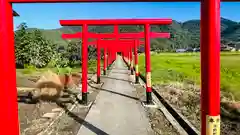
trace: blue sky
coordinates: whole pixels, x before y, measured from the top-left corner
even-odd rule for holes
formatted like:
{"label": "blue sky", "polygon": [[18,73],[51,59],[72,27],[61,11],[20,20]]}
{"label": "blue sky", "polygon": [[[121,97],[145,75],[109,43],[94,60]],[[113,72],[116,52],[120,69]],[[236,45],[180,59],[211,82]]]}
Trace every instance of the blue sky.
{"label": "blue sky", "polygon": [[[120,18],[171,18],[178,21],[184,21],[192,19],[199,19],[200,15],[200,3],[192,3],[188,2],[176,3],[163,2],[155,3],[148,2],[146,3],[71,3],[49,4],[14,4],[13,7],[21,16],[14,18],[14,28],[22,22],[26,22],[29,27],[39,28],[46,29],[54,29],[60,27],[59,22],[60,19],[83,19]],[[239,13],[240,6],[240,2],[232,3],[225,2],[221,4],[221,16],[230,19],[237,21],[240,21],[240,11]]]}

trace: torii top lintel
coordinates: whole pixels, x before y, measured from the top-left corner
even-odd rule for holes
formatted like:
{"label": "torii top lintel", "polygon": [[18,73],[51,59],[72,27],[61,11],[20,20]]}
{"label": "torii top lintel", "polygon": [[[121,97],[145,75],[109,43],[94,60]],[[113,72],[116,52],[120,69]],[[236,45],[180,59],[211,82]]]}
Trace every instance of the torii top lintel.
{"label": "torii top lintel", "polygon": [[[204,0],[7,0],[8,2],[13,3],[61,3],[78,2],[200,2]],[[240,0],[222,0],[220,1],[229,2],[238,1]]]}
{"label": "torii top lintel", "polygon": [[63,26],[80,26],[85,24],[90,25],[142,25],[146,24],[157,25],[170,25],[172,23],[172,19],[107,19],[91,20],[79,19],[81,20],[60,20],[60,24]]}

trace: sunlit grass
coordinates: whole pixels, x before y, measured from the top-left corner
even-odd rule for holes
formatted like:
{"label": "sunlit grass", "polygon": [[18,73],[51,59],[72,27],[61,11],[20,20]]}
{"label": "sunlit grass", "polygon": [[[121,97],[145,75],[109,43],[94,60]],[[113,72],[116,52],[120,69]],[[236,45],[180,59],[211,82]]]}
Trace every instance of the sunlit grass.
{"label": "sunlit grass", "polygon": [[[193,83],[199,85],[200,83],[200,53],[164,53],[160,54],[156,54],[152,55],[151,59],[152,71],[152,80],[153,84],[161,84],[175,82],[182,82]],[[225,91],[230,92],[234,95],[236,99],[240,99],[240,53],[236,52],[232,53],[228,52],[224,53],[221,53],[221,86],[221,90]],[[144,73],[145,71],[145,60],[143,55],[140,55],[139,59],[140,71],[140,72]]]}
{"label": "sunlit grass", "polygon": [[[31,67],[29,68],[21,69],[17,69],[16,72],[27,75],[30,75],[34,73],[38,73],[36,72],[40,73],[50,70],[56,73],[57,73],[58,69],[57,71],[57,68],[35,68]],[[88,62],[88,73],[94,73],[96,72],[97,64],[96,60],[92,60]],[[76,66],[72,68],[71,72],[81,72],[82,70],[80,63],[79,62],[79,66]]]}

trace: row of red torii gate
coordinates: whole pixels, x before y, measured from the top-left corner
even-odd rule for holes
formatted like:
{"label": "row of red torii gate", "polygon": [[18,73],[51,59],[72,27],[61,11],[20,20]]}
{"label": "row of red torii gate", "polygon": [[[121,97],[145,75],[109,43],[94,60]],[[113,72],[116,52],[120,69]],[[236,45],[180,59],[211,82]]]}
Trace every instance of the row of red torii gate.
{"label": "row of red torii gate", "polygon": [[[168,37],[168,35],[164,35],[164,33],[151,33],[149,28],[150,24],[161,24],[163,25],[171,23],[171,19],[113,19],[111,20],[61,20],[60,23],[63,26],[83,26],[82,33],[76,33],[70,36],[69,38],[76,36],[76,38],[82,38],[83,43],[82,46],[82,69],[82,91],[83,95],[82,99],[87,103],[87,95],[85,94],[87,91],[87,69],[87,65],[88,45],[93,45],[95,44],[98,49],[101,48],[109,53],[108,57],[114,60],[113,52],[122,52],[125,59],[129,60],[129,65],[131,62],[132,54],[130,49],[136,49],[136,47],[142,44],[139,38],[144,37],[145,53],[146,79],[147,80],[146,84],[147,102],[151,104],[151,76],[150,43],[150,37]],[[220,75],[220,29],[220,0],[148,0],[148,2],[165,1],[169,2],[178,1],[201,1],[201,135],[220,135],[220,83],[219,79]],[[13,26],[12,3],[47,3],[70,2],[122,2],[126,1],[139,2],[146,2],[143,0],[0,0],[0,73],[5,77],[1,77],[0,82],[0,107],[1,105],[0,118],[1,122],[0,129],[1,134],[19,135],[19,124],[17,106],[16,76],[15,72],[14,39]],[[125,35],[120,33],[104,34],[89,33],[87,30],[88,25],[113,25],[117,30],[117,25],[144,25],[145,29],[144,33],[125,33]],[[138,76],[137,56],[135,52],[135,60],[136,76]],[[94,43],[88,43],[88,38],[98,38]],[[103,39],[109,36],[109,37],[114,39],[109,42]],[[116,51],[110,44],[118,45],[118,49]],[[98,78],[100,75],[100,70],[98,65]],[[223,0],[226,1],[238,1],[236,0]],[[106,69],[106,64],[104,64],[104,69]]]}
{"label": "row of red torii gate", "polygon": [[[60,20],[60,24],[63,26],[82,26],[82,32],[71,34],[63,34],[62,38],[66,39],[71,38],[82,38],[82,102],[87,105],[87,74],[88,52],[88,46],[91,45],[97,48],[97,83],[100,83],[100,76],[101,72],[100,68],[101,56],[101,48],[104,49],[104,62],[103,73],[106,74],[106,68],[115,60],[117,52],[121,52],[124,60],[127,61],[132,75],[134,74],[133,65],[135,66],[135,83],[139,83],[138,59],[138,55],[137,50],[140,45],[144,45],[145,51],[145,67],[146,89],[146,104],[153,104],[152,100],[151,67],[150,38],[170,38],[170,33],[164,32],[151,32],[151,28],[150,25],[168,25],[172,23],[172,19],[104,19],[100,20]],[[216,134],[220,134],[220,117],[219,113],[220,107],[219,93],[215,93],[216,91],[212,94],[210,90],[209,93],[201,93],[201,105],[202,119],[201,117],[202,128],[201,135],[209,134],[213,135]],[[113,33],[94,33],[88,32],[88,25],[113,25],[114,29]],[[119,33],[119,25],[144,25],[144,32],[132,33]],[[201,67],[202,73],[202,89],[210,84],[204,84],[206,80],[205,76],[209,74],[208,70],[204,70]],[[208,63],[209,58],[205,57],[201,53],[202,60],[201,58],[201,63],[204,64],[205,59]],[[94,38],[97,40],[89,42],[88,39],[90,38]],[[210,65],[206,66],[206,64],[204,68],[210,68]],[[134,54],[134,65],[133,63],[133,53]],[[139,40],[144,37],[144,41]],[[211,100],[206,96],[211,96]],[[108,56],[109,63],[107,63],[107,58]],[[203,46],[200,51],[204,50]],[[206,103],[206,105],[202,104]]]}
{"label": "row of red torii gate", "polygon": [[[84,28],[84,24],[78,23],[76,24],[80,26],[83,25],[83,32],[80,32],[72,34],[63,34],[62,37],[64,39],[68,39],[75,38],[82,39],[82,98],[83,104],[87,104],[87,75],[88,67],[87,69],[88,58],[88,54],[87,50],[89,44],[97,48],[97,83],[100,83],[100,76],[101,70],[100,72],[101,56],[101,48],[104,49],[104,63],[103,72],[105,76],[106,70],[109,64],[111,64],[116,58],[116,53],[121,51],[122,57],[127,59],[130,68],[132,76],[134,72],[133,69],[133,51],[134,49],[135,67],[136,83],[140,82],[139,81],[138,62],[138,55],[137,51],[139,45],[145,45],[146,69],[146,92],[147,96],[146,103],[148,104],[152,104],[151,87],[151,78],[150,47],[150,38],[170,38],[170,33],[164,33],[150,32],[150,26],[149,24],[153,21],[155,21],[155,24],[164,24],[169,25],[173,21],[170,19],[159,19],[151,20],[147,19],[139,20],[129,19],[131,20],[121,20],[122,21],[126,21],[122,24],[129,24],[136,21],[143,21],[148,24],[145,24],[146,32],[130,33],[119,33],[119,29],[118,24],[114,25],[114,33],[92,33],[88,32],[87,24]],[[62,26],[66,26],[73,25],[74,21],[69,21],[61,20],[60,22]],[[112,20],[91,20],[96,25],[105,22],[105,26],[109,23],[105,21],[114,21]],[[94,38],[98,40],[96,40],[89,42],[89,38]],[[139,39],[145,38],[145,42]],[[116,22],[121,21],[119,20],[115,20]]]}

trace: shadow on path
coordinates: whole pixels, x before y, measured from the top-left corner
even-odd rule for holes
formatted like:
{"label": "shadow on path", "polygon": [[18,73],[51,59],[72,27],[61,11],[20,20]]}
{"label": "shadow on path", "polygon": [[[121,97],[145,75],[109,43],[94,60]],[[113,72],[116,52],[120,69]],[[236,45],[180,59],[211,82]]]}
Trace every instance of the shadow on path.
{"label": "shadow on path", "polygon": [[63,103],[59,102],[56,102],[56,103],[59,107],[63,108],[67,115],[74,119],[76,121],[84,126],[93,132],[98,135],[109,135],[109,134],[103,131],[90,123],[79,117],[78,116],[67,109],[67,105],[66,107]]}
{"label": "shadow on path", "polygon": [[125,68],[112,68],[115,70],[128,71],[127,67]]}
{"label": "shadow on path", "polygon": [[129,75],[128,71],[127,73],[125,72],[117,72],[113,71],[110,73],[121,74]]}
{"label": "shadow on path", "polygon": [[132,81],[122,79],[114,78],[107,76],[102,76],[102,78],[110,79],[115,80],[123,81],[131,83],[130,82]]}
{"label": "shadow on path", "polygon": [[135,100],[139,101],[139,98],[134,97],[120,93],[114,91],[101,88],[99,88],[95,87],[90,84],[88,84],[89,86],[97,90],[109,92],[115,94],[129,98]]}

